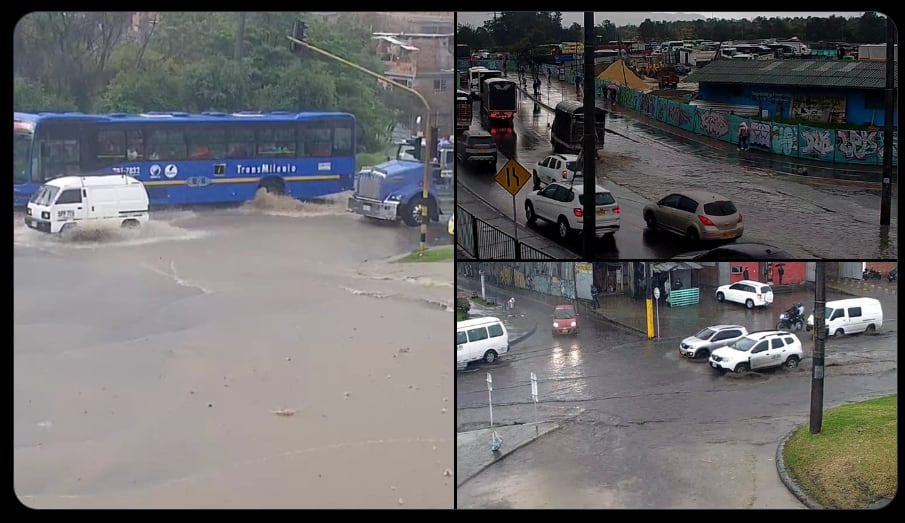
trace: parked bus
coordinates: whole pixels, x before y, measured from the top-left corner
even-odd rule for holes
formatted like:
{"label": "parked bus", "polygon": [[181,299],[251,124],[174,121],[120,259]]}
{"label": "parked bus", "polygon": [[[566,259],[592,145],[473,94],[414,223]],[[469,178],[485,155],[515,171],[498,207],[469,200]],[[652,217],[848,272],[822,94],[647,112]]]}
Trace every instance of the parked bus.
{"label": "parked bus", "polygon": [[489,130],[494,127],[500,126],[505,127],[513,127],[513,116],[517,113],[518,107],[517,85],[515,81],[502,78],[489,78],[483,81],[481,104],[481,121],[483,126]]}
{"label": "parked bus", "polygon": [[32,194],[46,181],[65,175],[125,174],[136,178],[146,186],[152,206],[234,203],[252,200],[259,189],[300,199],[312,198],[343,191],[352,187],[356,164],[355,117],[347,113],[242,112],[231,114],[209,112],[198,115],[176,112],[154,112],[137,115],[118,114],[94,115],[75,113],[14,113],[14,206],[24,206]]}
{"label": "parked bus", "polygon": [[[568,153],[577,154],[583,147],[582,139],[584,134],[584,109],[583,102],[574,100],[566,100],[557,104],[551,131],[551,143],[554,153]],[[595,132],[597,148],[602,148],[604,142],[606,110],[599,108],[595,108]]]}
{"label": "parked bus", "polygon": [[470,128],[473,117],[473,112],[472,101],[469,93],[458,89],[456,92],[455,106],[456,132],[458,134]]}

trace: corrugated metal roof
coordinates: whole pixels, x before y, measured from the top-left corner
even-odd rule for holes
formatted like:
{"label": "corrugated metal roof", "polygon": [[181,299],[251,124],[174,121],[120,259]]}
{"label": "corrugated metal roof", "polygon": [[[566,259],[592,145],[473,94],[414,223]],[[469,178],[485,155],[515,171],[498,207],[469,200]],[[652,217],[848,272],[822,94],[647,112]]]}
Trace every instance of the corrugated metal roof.
{"label": "corrugated metal roof", "polygon": [[[688,77],[688,81],[702,83],[721,83],[794,86],[869,89],[885,89],[886,62],[807,60],[769,60],[763,61],[733,60],[722,60],[718,59],[701,68],[692,72]],[[897,87],[898,71],[896,66],[895,82]]]}
{"label": "corrugated metal roof", "polygon": [[382,36],[373,36],[372,39],[384,40],[392,44],[399,46],[405,50],[414,51],[418,50],[418,48],[410,45],[397,39],[390,36],[380,35]]}

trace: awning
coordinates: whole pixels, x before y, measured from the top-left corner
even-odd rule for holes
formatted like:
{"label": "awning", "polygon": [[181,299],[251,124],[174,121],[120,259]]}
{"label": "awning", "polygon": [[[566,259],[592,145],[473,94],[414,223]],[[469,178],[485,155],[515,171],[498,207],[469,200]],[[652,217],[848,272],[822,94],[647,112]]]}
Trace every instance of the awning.
{"label": "awning", "polygon": [[704,267],[694,262],[664,262],[662,263],[656,263],[652,265],[653,272],[668,272],[676,270],[688,269],[693,270],[701,269]]}
{"label": "awning", "polygon": [[373,36],[372,39],[379,40],[383,40],[400,47],[403,49],[411,51],[417,51],[418,49],[417,47],[409,45],[404,42],[390,36]]}

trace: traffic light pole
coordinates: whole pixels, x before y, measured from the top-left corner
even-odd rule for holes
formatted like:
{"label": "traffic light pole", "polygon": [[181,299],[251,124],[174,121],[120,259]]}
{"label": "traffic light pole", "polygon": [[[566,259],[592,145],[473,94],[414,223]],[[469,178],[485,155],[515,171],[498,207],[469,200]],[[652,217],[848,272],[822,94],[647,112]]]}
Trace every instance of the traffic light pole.
{"label": "traffic light pole", "polygon": [[432,139],[431,135],[432,123],[434,118],[429,104],[425,98],[415,90],[386,77],[314,46],[304,41],[295,38],[291,36],[286,36],[290,41],[348,66],[386,82],[400,89],[416,96],[424,106],[427,116],[424,120],[424,154],[421,158],[424,162],[424,169],[422,187],[422,206],[421,210],[422,220],[420,228],[420,241],[419,256],[424,256],[426,249],[426,242],[427,226],[429,219],[429,193],[431,177],[431,156],[430,146]]}

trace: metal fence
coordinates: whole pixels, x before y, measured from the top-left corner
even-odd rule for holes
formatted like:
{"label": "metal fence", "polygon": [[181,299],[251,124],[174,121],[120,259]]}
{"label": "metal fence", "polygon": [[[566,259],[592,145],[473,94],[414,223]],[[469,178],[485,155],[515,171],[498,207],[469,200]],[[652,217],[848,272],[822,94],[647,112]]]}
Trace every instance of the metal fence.
{"label": "metal fence", "polygon": [[514,238],[501,230],[476,217],[458,204],[456,208],[455,228],[456,244],[458,248],[472,258],[477,260],[492,259],[538,260],[551,260],[556,258]]}

